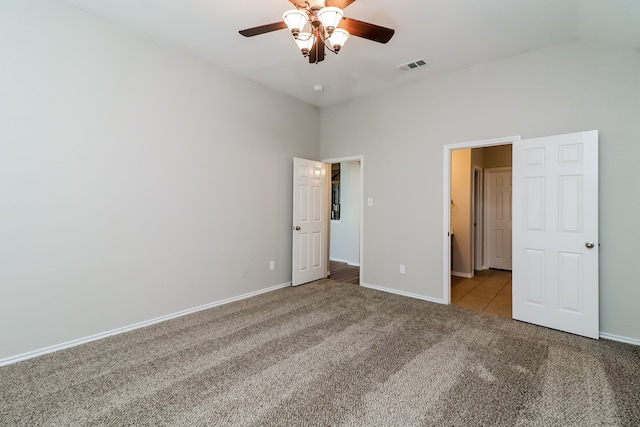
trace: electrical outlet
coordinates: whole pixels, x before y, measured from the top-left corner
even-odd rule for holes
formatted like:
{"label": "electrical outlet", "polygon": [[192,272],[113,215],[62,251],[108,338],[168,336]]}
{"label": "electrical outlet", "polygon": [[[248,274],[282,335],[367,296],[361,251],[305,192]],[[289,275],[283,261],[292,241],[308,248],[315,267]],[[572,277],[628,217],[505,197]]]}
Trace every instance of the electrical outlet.
{"label": "electrical outlet", "polygon": [[400,264],[400,266],[399,270],[400,274],[405,274],[405,266],[404,264]]}
{"label": "electrical outlet", "polygon": [[275,270],[275,261],[270,261],[269,266],[269,270]]}
{"label": "electrical outlet", "polygon": [[247,277],[247,267],[243,267],[241,271],[241,276],[243,277]]}
{"label": "electrical outlet", "polygon": [[367,200],[367,205],[370,207],[374,206],[373,205],[373,198],[371,197],[370,196]]}

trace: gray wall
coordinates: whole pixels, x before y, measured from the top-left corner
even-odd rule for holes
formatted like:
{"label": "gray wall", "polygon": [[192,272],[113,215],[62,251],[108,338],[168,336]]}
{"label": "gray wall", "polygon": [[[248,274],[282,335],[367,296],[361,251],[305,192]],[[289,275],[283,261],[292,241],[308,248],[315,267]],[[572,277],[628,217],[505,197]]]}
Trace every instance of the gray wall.
{"label": "gray wall", "polygon": [[[637,219],[640,215],[640,191],[636,172],[640,146],[640,52],[581,41],[574,41],[492,62],[322,110],[322,158],[333,158],[351,155],[365,155],[364,197],[375,197],[374,207],[364,207],[364,246],[363,259],[364,283],[437,299],[443,298],[443,145],[516,135],[528,138],[595,129],[600,130],[600,320],[603,333],[640,340],[640,312],[637,308],[640,292],[633,267],[638,253],[636,243],[640,235]],[[406,275],[398,274],[398,264],[406,264]]]}
{"label": "gray wall", "polygon": [[[320,110],[271,91],[216,67],[55,1],[15,0],[0,4],[0,226],[0,359],[78,339],[199,306],[291,282],[292,157],[319,158]],[[275,260],[276,271],[269,271],[270,260]],[[246,266],[247,277],[240,276]]]}

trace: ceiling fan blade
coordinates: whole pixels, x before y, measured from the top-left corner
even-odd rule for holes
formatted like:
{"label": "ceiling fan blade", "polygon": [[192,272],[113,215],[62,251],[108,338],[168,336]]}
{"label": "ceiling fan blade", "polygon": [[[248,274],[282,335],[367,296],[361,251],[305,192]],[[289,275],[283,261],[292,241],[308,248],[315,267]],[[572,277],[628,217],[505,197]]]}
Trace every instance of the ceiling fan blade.
{"label": "ceiling fan blade", "polygon": [[329,6],[336,7],[337,7],[344,10],[344,9],[355,1],[356,0],[326,0],[325,4],[328,8]]}
{"label": "ceiling fan blade", "polygon": [[282,21],[274,23],[255,27],[239,31],[240,34],[246,37],[250,37],[278,30],[287,28],[287,25]]}
{"label": "ceiling fan blade", "polygon": [[351,35],[356,36],[381,43],[386,43],[391,39],[395,32],[393,29],[387,28],[350,18],[344,17],[338,26],[348,31]]}

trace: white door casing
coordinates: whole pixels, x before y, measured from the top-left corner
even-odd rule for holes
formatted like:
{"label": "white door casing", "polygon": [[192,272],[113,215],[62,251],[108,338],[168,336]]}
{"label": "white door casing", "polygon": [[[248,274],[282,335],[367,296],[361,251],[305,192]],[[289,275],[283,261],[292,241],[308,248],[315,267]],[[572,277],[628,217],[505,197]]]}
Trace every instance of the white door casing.
{"label": "white door casing", "polygon": [[582,132],[520,141],[513,145],[513,315],[515,319],[597,339],[599,334],[598,257],[598,131]]}
{"label": "white door casing", "polygon": [[518,135],[512,136],[452,144],[448,144],[443,147],[443,180],[444,184],[443,193],[443,243],[443,277],[442,302],[446,304],[451,304],[451,237],[450,233],[451,229],[451,170],[452,152],[458,149],[479,148],[499,145],[512,144],[521,139]]}
{"label": "white door casing", "polygon": [[473,242],[472,246],[474,251],[474,266],[473,270],[482,270],[487,268],[484,259],[484,219],[484,211],[483,170],[475,165],[473,171]]}
{"label": "white door casing", "polygon": [[486,220],[486,263],[489,268],[512,270],[512,171],[510,167],[485,169],[486,195]]}
{"label": "white door casing", "polygon": [[[360,205],[358,221],[359,246],[358,253],[359,257],[358,261],[359,269],[359,282],[362,286],[364,282],[364,261],[363,254],[364,250],[363,243],[364,230],[363,227],[364,221],[363,217],[364,213],[363,203],[364,197],[364,155],[359,155],[357,156],[352,156],[336,158],[322,159],[322,161],[329,169],[329,165],[334,163],[353,162],[358,162],[360,171],[359,176],[359,182],[358,197]],[[327,246],[327,267],[329,267],[330,251],[330,237],[328,237]],[[327,207],[330,203],[331,195],[328,190],[327,199]],[[330,236],[331,230],[330,223],[326,234]],[[327,278],[330,274],[330,271],[327,272]],[[327,180],[329,186],[330,179]]]}
{"label": "white door casing", "polygon": [[294,158],[293,175],[293,234],[292,257],[292,285],[296,286],[326,277],[327,271],[326,234],[328,225],[326,204],[327,192],[327,179],[325,163],[298,158]]}

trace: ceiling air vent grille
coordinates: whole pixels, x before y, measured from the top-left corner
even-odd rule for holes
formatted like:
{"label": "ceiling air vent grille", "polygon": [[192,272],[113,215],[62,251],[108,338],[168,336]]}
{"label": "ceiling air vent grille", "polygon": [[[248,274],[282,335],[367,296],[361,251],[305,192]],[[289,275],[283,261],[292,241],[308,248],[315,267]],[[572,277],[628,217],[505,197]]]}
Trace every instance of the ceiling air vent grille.
{"label": "ceiling air vent grille", "polygon": [[398,65],[397,68],[403,71],[406,71],[416,69],[427,65],[426,61],[423,59],[418,59],[404,64]]}

